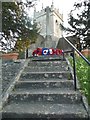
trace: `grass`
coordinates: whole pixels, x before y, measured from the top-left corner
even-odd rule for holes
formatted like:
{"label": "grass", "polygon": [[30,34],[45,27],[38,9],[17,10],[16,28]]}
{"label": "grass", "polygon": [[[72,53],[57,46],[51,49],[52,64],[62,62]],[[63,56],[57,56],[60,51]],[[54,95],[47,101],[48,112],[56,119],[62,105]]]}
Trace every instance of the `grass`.
{"label": "grass", "polygon": [[[89,105],[90,103],[90,66],[80,57],[76,57],[76,69],[77,77],[79,81],[80,85],[80,90],[87,98]],[[71,66],[73,62],[71,58],[69,58],[69,60],[71,64]],[[86,58],[90,61],[90,57]]]}

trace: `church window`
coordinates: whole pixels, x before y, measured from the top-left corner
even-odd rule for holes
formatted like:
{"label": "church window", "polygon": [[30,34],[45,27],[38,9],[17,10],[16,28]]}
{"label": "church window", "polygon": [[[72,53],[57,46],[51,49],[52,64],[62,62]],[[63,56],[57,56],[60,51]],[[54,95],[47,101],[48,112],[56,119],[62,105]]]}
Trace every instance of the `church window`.
{"label": "church window", "polygon": [[57,23],[58,23],[57,19],[56,22]]}
{"label": "church window", "polygon": [[55,21],[56,25],[58,25],[58,20]]}

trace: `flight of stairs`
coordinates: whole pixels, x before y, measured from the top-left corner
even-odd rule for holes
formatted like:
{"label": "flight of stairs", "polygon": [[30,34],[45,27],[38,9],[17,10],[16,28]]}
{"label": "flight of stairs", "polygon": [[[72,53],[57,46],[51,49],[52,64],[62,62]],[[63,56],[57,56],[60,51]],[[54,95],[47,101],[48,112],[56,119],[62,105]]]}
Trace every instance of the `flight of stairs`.
{"label": "flight of stairs", "polygon": [[38,120],[63,120],[71,120],[69,119],[78,120],[84,120],[88,119],[88,116],[86,111],[83,105],[82,98],[82,97],[79,91],[75,91],[74,88],[73,78],[71,72],[70,73],[70,68],[66,59],[63,59],[63,57],[57,56],[42,56],[40,57],[35,57],[30,59],[30,61],[28,58],[28,63],[27,65],[22,72],[18,81],[16,82],[14,87],[8,98],[6,103],[3,108],[3,119],[8,118],[23,119],[29,118],[31,120],[33,119]]}

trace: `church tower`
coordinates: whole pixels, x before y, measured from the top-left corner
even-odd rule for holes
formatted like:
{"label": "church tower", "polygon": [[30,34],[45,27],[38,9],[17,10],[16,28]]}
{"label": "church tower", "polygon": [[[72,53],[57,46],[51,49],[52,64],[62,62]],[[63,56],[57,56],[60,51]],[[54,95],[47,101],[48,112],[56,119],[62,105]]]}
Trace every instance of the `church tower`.
{"label": "church tower", "polygon": [[36,10],[34,10],[34,20],[37,24],[39,29],[40,34],[44,37],[49,36],[47,35],[58,38],[62,37],[62,31],[60,27],[60,24],[63,24],[63,15],[59,13],[59,9],[54,8],[54,4],[53,1],[51,7],[47,6],[47,7],[43,9],[43,6],[42,9],[43,10],[36,12]]}

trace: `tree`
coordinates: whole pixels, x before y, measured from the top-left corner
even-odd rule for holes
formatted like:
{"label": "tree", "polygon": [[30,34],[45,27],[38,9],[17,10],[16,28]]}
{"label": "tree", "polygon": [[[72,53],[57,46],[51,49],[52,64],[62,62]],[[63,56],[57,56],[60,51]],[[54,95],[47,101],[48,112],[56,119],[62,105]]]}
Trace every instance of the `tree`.
{"label": "tree", "polygon": [[[25,23],[23,23],[27,26],[26,27],[25,29],[22,23],[21,26],[22,26],[20,31],[19,34],[18,40],[17,40],[14,48],[16,48],[14,49],[20,52],[25,51],[27,49],[29,49],[27,48],[31,45],[29,44],[35,43],[38,33],[37,25],[36,24],[32,25],[30,22],[30,21],[29,17],[27,20],[29,20]],[[26,28],[27,28],[27,29],[26,30]]]}
{"label": "tree", "polygon": [[84,44],[85,49],[86,47],[90,47],[90,0],[85,0],[83,1],[81,3],[81,1],[77,3],[74,4],[74,10],[71,10],[70,15],[69,13],[69,18],[68,22],[70,26],[71,27],[67,29],[70,33],[71,34],[72,34],[76,36],[81,39],[81,40]]}
{"label": "tree", "polygon": [[18,6],[13,2],[2,2],[2,35],[4,39],[5,37],[4,43],[2,39],[1,43],[2,41],[5,48],[10,46],[11,48],[11,43],[12,39],[10,39],[12,35],[14,39],[14,35],[17,29],[17,24],[19,13],[18,15],[19,11],[19,6]]}
{"label": "tree", "polygon": [[17,41],[22,40],[22,41],[24,44],[26,40],[25,48],[26,47],[27,49],[27,42],[28,44],[32,42],[30,41],[35,41],[37,36],[38,28],[37,30],[36,25],[32,25],[31,22],[31,21],[28,15],[25,10],[26,7],[30,7],[34,6],[34,3],[33,2],[29,2],[27,1],[26,3],[20,2],[2,2],[2,34],[3,38],[5,38],[4,42],[3,40],[0,41],[3,45],[4,49],[9,49],[11,50],[14,46],[14,44],[16,48],[15,42],[17,44],[16,40]]}

